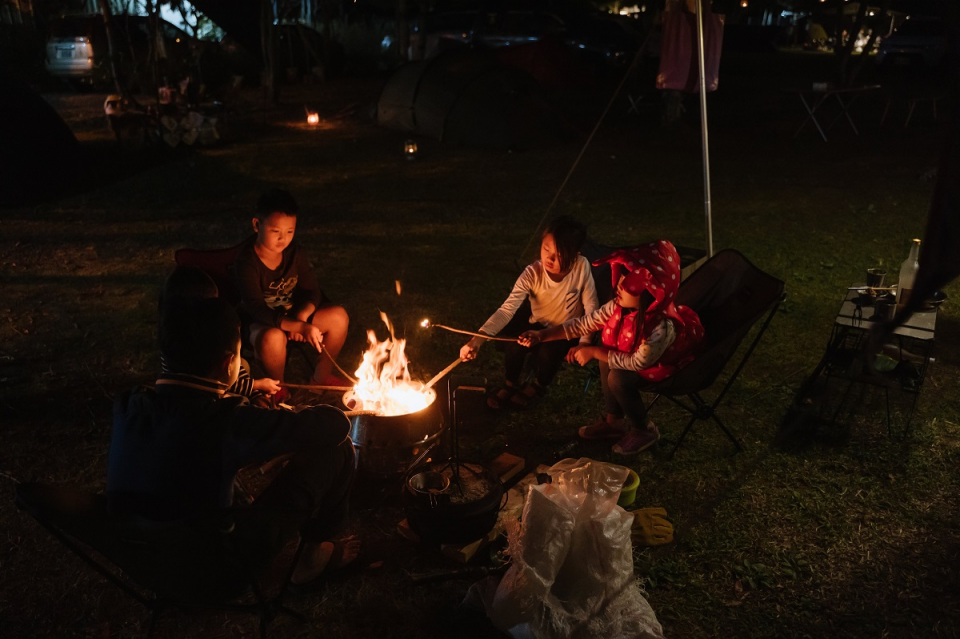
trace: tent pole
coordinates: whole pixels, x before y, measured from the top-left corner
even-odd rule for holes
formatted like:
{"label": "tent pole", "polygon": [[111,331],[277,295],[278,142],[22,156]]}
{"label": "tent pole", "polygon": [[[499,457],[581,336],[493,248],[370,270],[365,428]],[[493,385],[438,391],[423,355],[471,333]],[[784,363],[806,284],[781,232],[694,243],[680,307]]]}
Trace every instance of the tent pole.
{"label": "tent pole", "polygon": [[704,184],[704,199],[707,247],[707,256],[711,258],[714,254],[712,226],[712,213],[709,152],[706,95],[704,41],[703,16],[702,4],[711,0],[695,0],[696,6],[697,33],[698,41],[699,85],[702,141]]}

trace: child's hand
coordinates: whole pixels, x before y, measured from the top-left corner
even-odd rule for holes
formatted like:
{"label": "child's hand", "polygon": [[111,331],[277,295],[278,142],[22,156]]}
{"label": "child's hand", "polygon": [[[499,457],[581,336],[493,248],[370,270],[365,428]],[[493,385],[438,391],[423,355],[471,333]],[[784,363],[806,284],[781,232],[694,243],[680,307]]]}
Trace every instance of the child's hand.
{"label": "child's hand", "polygon": [[537,345],[542,341],[540,331],[534,330],[528,331],[521,334],[518,339],[518,343],[527,347],[533,347]]}
{"label": "child's hand", "polygon": [[469,361],[476,358],[478,351],[484,340],[477,338],[473,338],[460,348],[460,358],[464,361]]}
{"label": "child's hand", "polygon": [[323,335],[321,331],[314,325],[306,322],[302,322],[299,334],[302,338],[302,340],[312,345],[319,353],[322,349]]}
{"label": "child's hand", "polygon": [[255,379],[253,383],[253,389],[267,394],[272,395],[280,390],[281,388],[278,380],[267,378],[262,378],[258,379]]}
{"label": "child's hand", "polygon": [[587,347],[579,344],[569,349],[568,353],[566,354],[565,361],[569,363],[577,363],[576,354],[583,349]]}
{"label": "child's hand", "polygon": [[593,359],[598,359],[599,347],[588,346],[579,348],[575,354],[574,352],[574,359],[579,365],[584,366]]}

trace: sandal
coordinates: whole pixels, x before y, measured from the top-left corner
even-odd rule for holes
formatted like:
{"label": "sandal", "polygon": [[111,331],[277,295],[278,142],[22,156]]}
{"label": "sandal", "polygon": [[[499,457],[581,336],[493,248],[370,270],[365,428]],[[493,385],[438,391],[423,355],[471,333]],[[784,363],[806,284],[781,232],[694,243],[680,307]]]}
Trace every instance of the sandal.
{"label": "sandal", "polygon": [[651,421],[645,429],[631,428],[612,448],[613,452],[621,455],[630,456],[637,454],[656,444],[660,437],[659,431]]}
{"label": "sandal", "polygon": [[334,576],[345,576],[348,570],[360,565],[358,561],[360,549],[357,549],[357,555],[350,559],[345,559],[348,545],[359,544],[357,537],[353,536],[339,540],[323,542],[324,545],[330,543],[333,547],[328,558],[319,574],[312,579],[302,583],[296,583],[291,579],[288,588],[293,594],[304,594],[312,592],[323,586]]}
{"label": "sandal", "polygon": [[486,403],[488,407],[494,410],[500,410],[504,408],[509,404],[511,399],[519,389],[504,383],[499,389],[489,392],[486,398]]}
{"label": "sandal", "polygon": [[578,431],[579,437],[586,440],[619,439],[623,437],[627,432],[623,419],[613,423],[607,422],[606,418],[602,416],[592,423],[582,427]]}
{"label": "sandal", "polygon": [[534,404],[546,394],[547,388],[535,382],[526,385],[518,392],[514,393],[510,399],[510,402],[513,407],[519,409],[524,409],[528,408]]}

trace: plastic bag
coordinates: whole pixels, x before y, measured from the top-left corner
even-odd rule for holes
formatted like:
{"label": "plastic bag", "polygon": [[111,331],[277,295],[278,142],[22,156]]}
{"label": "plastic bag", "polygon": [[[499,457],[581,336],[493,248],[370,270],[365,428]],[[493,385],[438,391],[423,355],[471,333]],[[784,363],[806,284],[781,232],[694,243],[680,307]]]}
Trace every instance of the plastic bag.
{"label": "plastic bag", "polygon": [[583,458],[563,460],[549,469],[553,483],[530,486],[520,524],[508,529],[509,550],[513,563],[501,579],[491,578],[473,585],[467,595],[467,603],[481,604],[494,625],[513,636],[543,639],[564,638],[663,638],[662,628],[634,578],[631,539],[632,515],[615,504],[628,471],[623,467]]}

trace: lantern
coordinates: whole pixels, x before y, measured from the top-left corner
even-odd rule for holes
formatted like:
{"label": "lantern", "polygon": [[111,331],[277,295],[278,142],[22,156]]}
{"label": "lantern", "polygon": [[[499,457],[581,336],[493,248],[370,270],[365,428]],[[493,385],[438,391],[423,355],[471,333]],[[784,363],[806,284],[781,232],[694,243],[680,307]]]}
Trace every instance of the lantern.
{"label": "lantern", "polygon": [[312,126],[318,125],[320,121],[319,114],[316,112],[307,112],[307,123]]}
{"label": "lantern", "polygon": [[404,144],[404,155],[407,160],[413,160],[416,158],[417,150],[417,145],[415,141],[411,140],[407,140]]}

